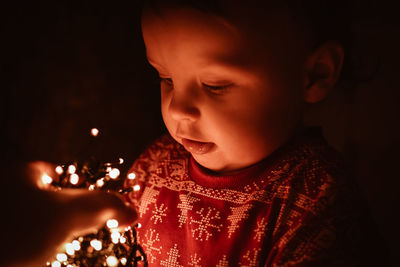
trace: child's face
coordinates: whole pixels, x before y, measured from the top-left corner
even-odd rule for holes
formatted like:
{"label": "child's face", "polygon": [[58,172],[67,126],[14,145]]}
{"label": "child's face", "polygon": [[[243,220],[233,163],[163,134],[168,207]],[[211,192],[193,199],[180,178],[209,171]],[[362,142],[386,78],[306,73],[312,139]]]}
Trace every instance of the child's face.
{"label": "child's face", "polygon": [[[235,22],[231,23],[215,15],[205,13],[195,9],[182,8],[178,9],[163,9],[159,15],[149,10],[145,11],[142,20],[142,27],[148,60],[155,67],[162,79],[161,83],[162,115],[167,128],[174,139],[185,146],[199,164],[212,170],[221,172],[235,170],[252,165],[266,157],[279,147],[293,132],[300,123],[304,104],[303,91],[302,67],[308,47],[307,42],[301,36],[285,10],[275,11],[263,16],[265,23],[260,29],[250,28],[239,15],[235,17]],[[262,27],[263,35],[257,33]]]}

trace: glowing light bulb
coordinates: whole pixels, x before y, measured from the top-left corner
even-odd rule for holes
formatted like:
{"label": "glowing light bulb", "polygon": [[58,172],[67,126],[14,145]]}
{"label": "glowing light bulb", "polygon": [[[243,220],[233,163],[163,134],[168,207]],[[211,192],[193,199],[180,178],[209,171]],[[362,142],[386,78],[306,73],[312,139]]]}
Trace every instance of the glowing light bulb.
{"label": "glowing light bulb", "polygon": [[106,262],[108,266],[117,266],[118,264],[118,259],[114,256],[109,256],[108,258],[107,256]]}
{"label": "glowing light bulb", "polygon": [[102,246],[102,242],[96,239],[95,239],[91,241],[90,244],[94,249],[98,251],[101,250]]}
{"label": "glowing light bulb", "polygon": [[137,223],[137,227],[138,229],[142,227],[143,226],[139,223]]}
{"label": "glowing light bulb", "polygon": [[113,168],[109,173],[110,178],[115,179],[120,175],[120,170],[116,168]]}
{"label": "glowing light bulb", "polygon": [[141,189],[140,185],[135,185],[133,188],[133,190],[137,192],[138,191]]}
{"label": "glowing light bulb", "polygon": [[112,242],[116,244],[119,243],[120,236],[121,236],[119,232],[114,232],[110,234],[112,235],[111,236]]}
{"label": "glowing light bulb", "polygon": [[56,255],[57,260],[61,262],[63,262],[67,260],[67,255],[63,253],[60,253]]}
{"label": "glowing light bulb", "polygon": [[67,254],[72,256],[73,254],[74,256],[75,252],[74,245],[71,243],[66,243],[65,248]]}
{"label": "glowing light bulb", "polygon": [[133,173],[129,173],[128,175],[128,179],[133,180],[136,178],[136,174],[132,172]]}
{"label": "glowing light bulb", "polygon": [[90,185],[88,188],[89,191],[93,191],[95,188],[95,186],[94,185]]}
{"label": "glowing light bulb", "polygon": [[75,173],[71,175],[70,178],[70,183],[74,185],[78,184],[79,180],[79,176]]}
{"label": "glowing light bulb", "polygon": [[122,265],[126,265],[127,261],[128,260],[124,257],[120,259],[120,261]]}
{"label": "glowing light bulb", "polygon": [[124,163],[124,159],[123,158],[119,158],[119,164],[123,164]]}
{"label": "glowing light bulb", "polygon": [[72,243],[74,250],[77,251],[81,249],[81,246],[79,241],[77,240],[73,240]]}
{"label": "glowing light bulb", "polygon": [[126,243],[126,238],[123,236],[121,236],[119,240],[119,242],[123,244]]}
{"label": "glowing light bulb", "polygon": [[111,229],[113,228],[117,228],[119,224],[117,220],[113,219],[111,219],[106,222],[107,227]]}
{"label": "glowing light bulb", "polygon": [[102,187],[104,184],[104,179],[103,178],[98,180],[97,180],[96,184],[98,187]]}
{"label": "glowing light bulb", "polygon": [[45,185],[51,184],[53,180],[49,175],[46,174],[48,173],[45,173],[43,174],[41,180],[42,178],[42,183]]}
{"label": "glowing light bulb", "polygon": [[69,264],[68,263],[67,267],[75,267],[73,265]]}
{"label": "glowing light bulb", "polygon": [[60,175],[65,171],[63,169],[62,166],[57,166],[55,169],[56,173]]}
{"label": "glowing light bulb", "polygon": [[76,168],[75,165],[69,165],[68,168],[68,173],[70,174],[74,174],[76,172]]}
{"label": "glowing light bulb", "polygon": [[91,131],[91,135],[95,137],[98,136],[99,132],[100,131],[96,128],[92,128]]}
{"label": "glowing light bulb", "polygon": [[51,266],[54,267],[61,267],[61,263],[58,261],[53,261]]}

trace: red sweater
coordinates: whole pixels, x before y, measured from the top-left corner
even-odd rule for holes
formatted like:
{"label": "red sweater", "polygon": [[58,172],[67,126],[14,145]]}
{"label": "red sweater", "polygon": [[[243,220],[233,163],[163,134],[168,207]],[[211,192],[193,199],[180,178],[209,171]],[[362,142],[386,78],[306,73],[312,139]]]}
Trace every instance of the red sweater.
{"label": "red sweater", "polygon": [[137,159],[132,168],[138,178],[126,182],[125,186],[141,185],[141,191],[129,193],[128,199],[137,206],[141,228],[137,230],[139,243],[144,248],[150,266],[337,266],[358,266],[360,242],[363,229],[359,222],[363,220],[360,199],[353,183],[346,178],[343,166],[336,152],[327,145],[319,131],[313,129],[293,138],[266,159],[245,169],[223,176],[214,173],[198,165],[188,152],[168,135],[161,138],[152,145]]}

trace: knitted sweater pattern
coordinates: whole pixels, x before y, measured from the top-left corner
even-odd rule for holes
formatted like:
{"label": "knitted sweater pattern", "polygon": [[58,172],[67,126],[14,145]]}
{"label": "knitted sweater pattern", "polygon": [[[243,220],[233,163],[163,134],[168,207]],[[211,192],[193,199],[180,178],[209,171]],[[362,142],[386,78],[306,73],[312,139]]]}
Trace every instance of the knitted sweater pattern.
{"label": "knitted sweater pattern", "polygon": [[137,207],[141,227],[138,231],[138,240],[144,249],[150,266],[302,266],[319,265],[325,262],[341,262],[347,255],[345,243],[350,247],[349,238],[344,236],[341,229],[353,221],[351,217],[357,216],[357,200],[354,196],[353,188],[345,178],[341,161],[336,152],[327,145],[322,136],[315,134],[305,134],[294,138],[263,161],[238,172],[223,176],[218,175],[198,165],[188,152],[168,135],[163,136],[151,145],[135,162],[131,169],[136,175],[136,179],[126,179],[125,187],[140,185],[142,190],[130,192],[126,198]]}

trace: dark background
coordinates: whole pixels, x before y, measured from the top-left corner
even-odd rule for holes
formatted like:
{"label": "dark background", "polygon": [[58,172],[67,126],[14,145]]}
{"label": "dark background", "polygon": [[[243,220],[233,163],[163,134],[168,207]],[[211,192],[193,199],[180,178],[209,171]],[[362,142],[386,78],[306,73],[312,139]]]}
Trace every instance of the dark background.
{"label": "dark background", "polygon": [[[2,77],[1,96],[1,110],[3,141],[3,157],[31,160],[36,159],[60,162],[86,157],[90,150],[100,159],[113,160],[123,156],[128,166],[149,143],[163,132],[159,108],[159,92],[154,73],[146,63],[143,44],[140,33],[139,5],[133,1],[97,1],[76,3],[64,1],[29,1],[2,5],[1,68]],[[354,168],[356,177],[368,200],[375,218],[393,252],[400,250],[399,194],[400,178],[397,170],[399,163],[400,70],[399,66],[400,26],[396,7],[388,2],[360,1],[354,13],[355,22],[353,28],[357,50],[365,56],[367,64],[380,66],[373,80],[351,91],[339,90],[333,92],[328,100],[314,107],[307,115],[306,121],[310,124],[318,124],[323,126],[325,136],[331,144],[341,151]],[[96,146],[90,146],[89,131],[93,126],[101,130]]]}

